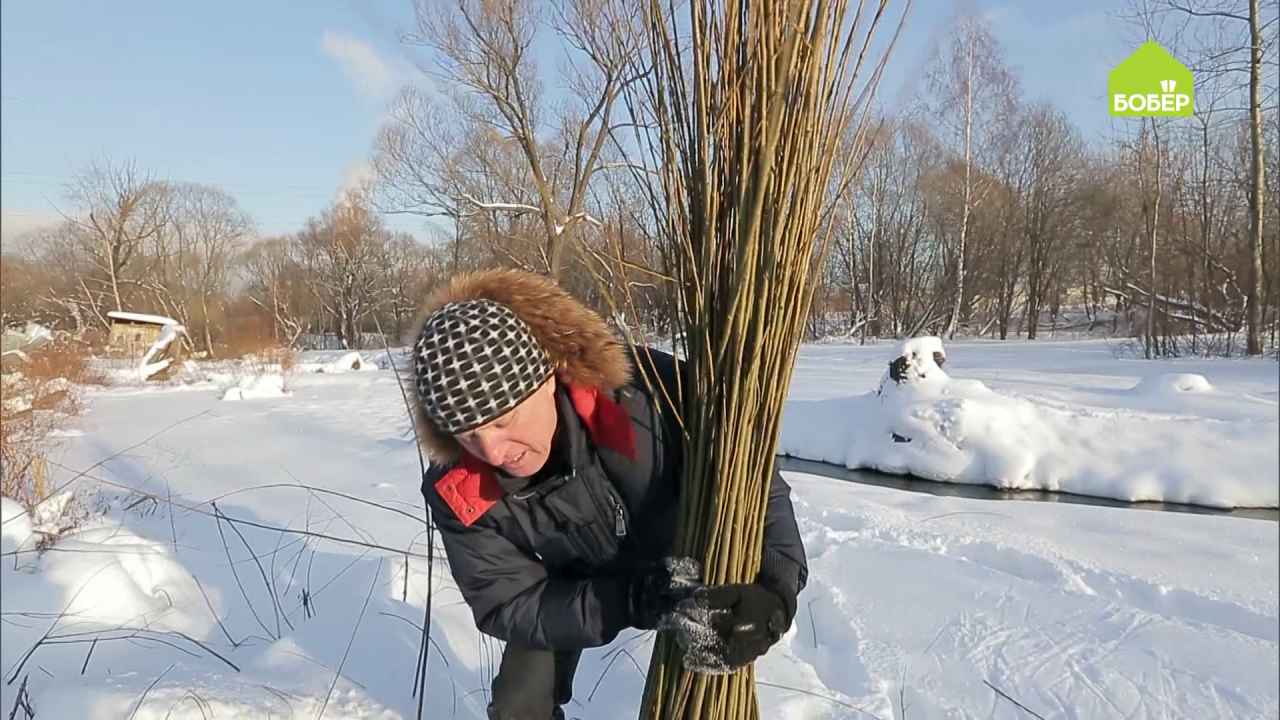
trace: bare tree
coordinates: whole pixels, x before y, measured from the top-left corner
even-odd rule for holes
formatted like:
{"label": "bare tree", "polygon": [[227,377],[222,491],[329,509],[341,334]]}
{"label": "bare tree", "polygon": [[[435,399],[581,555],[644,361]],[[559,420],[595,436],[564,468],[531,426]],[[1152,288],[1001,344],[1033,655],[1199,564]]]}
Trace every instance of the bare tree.
{"label": "bare tree", "polygon": [[387,274],[385,270],[385,255],[389,235],[363,195],[352,191],[317,218],[309,220],[305,229],[297,234],[296,241],[311,292],[326,314],[332,321],[345,348],[359,348],[364,323],[386,300]]}
{"label": "bare tree", "polygon": [[[588,188],[610,134],[616,101],[626,86],[636,78],[627,74],[641,37],[639,4],[589,0],[561,0],[543,17],[542,8],[529,0],[416,0],[417,31],[408,41],[433,47],[443,76],[466,92],[455,97],[454,108],[471,122],[491,127],[499,136],[514,140],[522,151],[536,196],[534,203],[514,203],[502,198],[466,198],[474,207],[490,212],[533,212],[540,218],[543,232],[542,264],[547,273],[559,277],[566,260],[566,237],[579,225],[590,220],[586,210]],[[532,47],[540,29],[555,31],[570,49],[568,89],[576,102],[551,116],[544,100]]]}
{"label": "bare tree", "polygon": [[1051,288],[1060,274],[1066,243],[1070,236],[1070,220],[1077,190],[1078,163],[1081,158],[1080,140],[1063,115],[1050,107],[1041,105],[1032,109],[1027,120],[1029,126],[1030,194],[1025,198],[1026,282],[1026,323],[1028,339],[1036,339],[1041,312]]}
{"label": "bare tree", "polygon": [[73,181],[69,189],[70,198],[80,211],[73,220],[79,232],[75,235],[83,251],[91,258],[100,277],[90,279],[106,286],[115,309],[124,309],[121,287],[126,269],[137,256],[144,243],[158,234],[168,221],[168,187],[139,172],[133,162],[120,164],[102,163],[92,165]]}
{"label": "bare tree", "polygon": [[[529,269],[546,266],[537,259],[545,254],[542,231],[527,219],[538,215],[537,198],[520,145],[500,135],[492,125],[471,121],[455,107],[443,106],[424,92],[410,86],[399,96],[375,143],[373,166],[375,173],[372,198],[381,213],[411,215],[430,220],[443,218],[451,224],[450,269],[454,273],[493,256],[508,264]],[[503,202],[491,202],[482,198],[504,198]],[[462,96],[455,103],[475,102]]]}
{"label": "bare tree", "polygon": [[[469,190],[465,181],[466,171],[465,164],[470,157],[460,145],[465,132],[447,110],[419,88],[411,86],[403,91],[393,104],[386,122],[376,138],[372,164],[375,177],[373,200],[381,212],[388,214],[408,214],[426,218],[443,217],[451,221],[456,228],[455,243],[461,243],[462,220],[475,211],[471,203],[466,200]],[[455,256],[461,250],[455,246]]]}
{"label": "bare tree", "polygon": [[95,272],[95,265],[83,250],[82,231],[77,223],[67,220],[57,225],[33,230],[19,237],[13,244],[17,256],[28,261],[30,268],[44,270],[24,277],[30,284],[25,287],[13,281],[13,275],[6,273],[4,285],[10,292],[4,305],[6,310],[24,303],[18,300],[24,292],[32,293],[29,306],[42,309],[52,324],[67,326],[78,334],[93,326],[106,327],[106,320],[100,308],[101,289],[91,290],[84,280]]}
{"label": "bare tree", "polygon": [[975,271],[988,277],[986,291],[990,297],[991,316],[985,323],[994,327],[1001,340],[1007,339],[1011,329],[1013,318],[1028,285],[1024,280],[1028,257],[1028,199],[1032,196],[1035,185],[1035,136],[1031,123],[1021,120],[1011,126],[1013,130],[993,155],[990,169],[994,185],[990,198],[976,214],[987,216],[990,225],[991,251],[986,257],[986,268],[975,263]]}
{"label": "bare tree", "polygon": [[302,268],[293,254],[294,243],[290,237],[271,237],[256,241],[241,254],[240,263],[248,284],[248,296],[251,302],[269,314],[272,320],[272,333],[275,343],[282,346],[292,346],[305,328],[304,321],[306,290]]}
{"label": "bare tree", "polygon": [[[1141,207],[1148,249],[1149,272],[1147,297],[1148,302],[1144,343],[1144,354],[1147,360],[1158,354],[1155,329],[1157,289],[1158,240],[1163,192],[1162,173],[1165,150],[1160,137],[1160,125],[1155,118],[1144,118],[1134,150],[1136,156],[1141,197]],[[1146,169],[1150,165],[1153,169],[1152,177],[1148,179]]]}
{"label": "bare tree", "polygon": [[975,187],[973,171],[976,153],[986,148],[986,139],[997,132],[1002,115],[1006,115],[1017,95],[1016,80],[1004,63],[1001,49],[985,20],[971,13],[957,18],[952,37],[945,47],[938,50],[929,73],[929,84],[934,96],[934,114],[951,141],[963,164],[962,197],[958,233],[954,255],[954,296],[945,332],[950,337],[954,337],[964,303],[967,245],[970,219],[974,206],[980,203],[988,192],[989,187]]}
{"label": "bare tree", "polygon": [[904,118],[879,123],[859,181],[837,205],[829,273],[849,296],[850,331],[861,331],[862,337],[898,335],[926,325],[937,299],[927,297],[936,281],[941,261],[938,245],[926,228],[926,219],[932,206],[924,178],[936,172],[938,149],[935,137],[920,124]]}
{"label": "bare tree", "polygon": [[6,328],[11,324],[36,319],[39,312],[38,303],[42,286],[48,285],[47,271],[30,258],[16,253],[0,253],[0,270],[5,280],[0,286],[0,328]]}
{"label": "bare tree", "polygon": [[411,234],[397,233],[388,237],[384,251],[386,283],[388,289],[387,308],[392,317],[391,329],[396,338],[402,338],[409,329],[408,324],[431,286],[440,274],[433,266],[433,259],[428,247],[418,242]]}
{"label": "bare tree", "polygon": [[233,259],[243,248],[253,231],[253,222],[229,194],[215,187],[193,184],[173,186],[172,232],[186,256],[179,265],[179,274],[186,291],[199,303],[204,349],[212,355],[214,351],[210,302],[225,293]]}
{"label": "bare tree", "polygon": [[[1280,14],[1274,2],[1264,5],[1258,0],[1166,0],[1157,8],[1143,6],[1150,14],[1169,13],[1186,20],[1182,28],[1189,37],[1183,44],[1192,57],[1191,66],[1199,82],[1230,78],[1232,84],[1246,92],[1249,135],[1249,218],[1248,241],[1249,261],[1246,285],[1246,308],[1247,354],[1261,354],[1262,297],[1265,178],[1263,116],[1264,106],[1274,106],[1276,102],[1276,70],[1280,65],[1275,59]],[[1271,86],[1264,91],[1264,85],[1269,78]]]}

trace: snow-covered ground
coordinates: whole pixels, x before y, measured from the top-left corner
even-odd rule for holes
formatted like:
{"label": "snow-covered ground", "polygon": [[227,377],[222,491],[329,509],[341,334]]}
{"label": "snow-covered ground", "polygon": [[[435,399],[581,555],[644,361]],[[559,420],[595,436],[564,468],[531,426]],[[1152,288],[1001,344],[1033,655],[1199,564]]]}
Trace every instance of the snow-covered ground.
{"label": "snow-covered ground", "polygon": [[928,369],[927,377],[901,384],[880,381],[889,361],[900,353],[895,345],[809,347],[802,353],[781,433],[780,452],[801,458],[952,482],[984,484],[1005,488],[1062,491],[1129,501],[1149,500],[1223,507],[1276,507],[1280,502],[1280,424],[1277,417],[1277,363],[1272,360],[1207,360],[1147,361],[1115,358],[1108,341],[1026,343],[1017,341],[948,344],[944,367]]}
{"label": "snow-covered ground", "polygon": [[[0,573],[0,712],[9,713],[24,678],[38,718],[415,717],[414,672],[426,590],[426,542],[415,455],[399,387],[390,371],[331,372],[342,353],[302,357],[282,397],[222,400],[243,378],[225,370],[183,393],[174,385],[93,392],[78,435],[65,437],[55,468],[85,469],[118,452],[78,482],[89,505],[99,489],[109,512],[42,554],[33,551],[29,517],[5,515]],[[1275,718],[1280,712],[1279,524],[1268,521],[1057,504],[940,498],[789,473],[812,570],[794,628],[758,666],[763,718],[1031,718],[1000,692],[1046,718]],[[979,380],[998,393],[1067,412],[1084,407],[1142,420],[1158,414],[1207,421],[1272,423],[1267,443],[1276,446],[1276,364],[1238,361],[1147,363],[1112,359],[1104,344],[1087,342],[1036,345],[948,344],[946,369],[953,378]],[[481,718],[500,645],[479,634],[438,555],[425,718]],[[585,653],[569,717],[634,718],[652,636],[627,630],[613,646]],[[791,394],[798,405],[874,392],[895,346],[817,346],[804,348]],[[1172,372],[1202,374],[1216,391],[1173,400],[1128,391],[1144,378]]]}

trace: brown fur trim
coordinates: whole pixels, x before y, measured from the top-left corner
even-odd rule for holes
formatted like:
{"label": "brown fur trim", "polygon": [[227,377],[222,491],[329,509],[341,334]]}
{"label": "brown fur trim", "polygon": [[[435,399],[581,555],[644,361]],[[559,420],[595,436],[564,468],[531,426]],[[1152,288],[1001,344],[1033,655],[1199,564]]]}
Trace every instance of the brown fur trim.
{"label": "brown fur trim", "polygon": [[[489,299],[506,305],[529,326],[557,369],[559,380],[573,385],[595,387],[609,393],[630,382],[630,362],[623,346],[602,318],[547,277],[517,270],[490,270],[459,275],[433,293],[422,307],[414,324],[415,337],[407,339],[411,344],[430,314],[449,303],[477,299]],[[422,403],[415,398],[415,408],[419,437],[432,461],[446,463],[457,459],[460,448],[452,436],[437,431],[422,411]]]}

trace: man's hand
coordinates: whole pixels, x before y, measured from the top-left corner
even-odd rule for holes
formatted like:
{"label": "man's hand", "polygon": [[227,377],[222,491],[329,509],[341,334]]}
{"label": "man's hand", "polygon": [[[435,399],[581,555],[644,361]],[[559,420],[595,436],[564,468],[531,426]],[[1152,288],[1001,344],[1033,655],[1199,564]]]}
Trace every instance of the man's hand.
{"label": "man's hand", "polygon": [[672,612],[677,604],[689,598],[701,587],[702,566],[698,560],[686,557],[669,557],[642,570],[632,577],[629,590],[630,616],[632,625],[641,629],[653,629],[658,627],[663,617]]}
{"label": "man's hand", "polygon": [[785,606],[781,597],[763,585],[753,583],[703,587],[676,605],[674,612],[662,618],[660,629],[674,630],[677,641],[685,651],[684,666],[690,671],[707,674],[724,674],[733,672],[753,662],[777,642],[786,630]]}

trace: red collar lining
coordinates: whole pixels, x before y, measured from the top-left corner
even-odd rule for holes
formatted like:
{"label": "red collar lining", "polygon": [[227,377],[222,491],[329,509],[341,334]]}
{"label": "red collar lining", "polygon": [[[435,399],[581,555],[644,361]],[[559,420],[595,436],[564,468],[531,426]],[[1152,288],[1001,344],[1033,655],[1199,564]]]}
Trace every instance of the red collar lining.
{"label": "red collar lining", "polygon": [[[463,451],[460,462],[435,483],[436,491],[463,524],[469,527],[501,499],[503,492],[491,467]],[[597,445],[619,453],[634,461],[636,457],[635,430],[627,410],[596,388],[566,384],[570,400],[592,439]]]}

